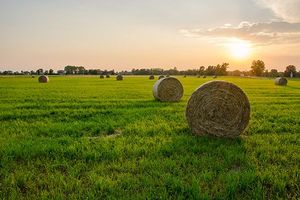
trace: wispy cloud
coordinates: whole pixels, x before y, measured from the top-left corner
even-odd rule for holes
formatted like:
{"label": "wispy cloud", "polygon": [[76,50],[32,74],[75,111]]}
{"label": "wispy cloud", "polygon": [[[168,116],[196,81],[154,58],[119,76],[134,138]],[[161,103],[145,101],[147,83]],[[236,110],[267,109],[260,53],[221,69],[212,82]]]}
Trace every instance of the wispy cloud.
{"label": "wispy cloud", "polygon": [[284,21],[292,23],[300,22],[300,0],[255,0],[258,4],[266,8],[267,8],[271,9],[274,13]]}
{"label": "wispy cloud", "polygon": [[233,26],[230,24],[226,24],[220,27],[210,29],[206,30],[197,29],[191,30],[181,30],[181,32],[187,36],[192,37],[202,37],[216,42],[221,41],[218,39],[231,38],[236,38],[244,40],[249,41],[255,45],[261,46],[264,45],[281,44],[300,43],[300,23],[277,22],[265,23],[258,23],[242,22],[237,26]]}

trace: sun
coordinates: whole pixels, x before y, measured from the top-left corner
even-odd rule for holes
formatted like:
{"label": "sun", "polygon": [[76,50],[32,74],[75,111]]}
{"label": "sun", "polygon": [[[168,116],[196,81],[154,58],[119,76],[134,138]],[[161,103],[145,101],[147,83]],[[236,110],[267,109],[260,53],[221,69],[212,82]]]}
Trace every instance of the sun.
{"label": "sun", "polygon": [[251,52],[251,44],[249,42],[238,39],[231,39],[227,45],[229,49],[232,56],[238,59],[243,59],[249,57],[249,56]]}

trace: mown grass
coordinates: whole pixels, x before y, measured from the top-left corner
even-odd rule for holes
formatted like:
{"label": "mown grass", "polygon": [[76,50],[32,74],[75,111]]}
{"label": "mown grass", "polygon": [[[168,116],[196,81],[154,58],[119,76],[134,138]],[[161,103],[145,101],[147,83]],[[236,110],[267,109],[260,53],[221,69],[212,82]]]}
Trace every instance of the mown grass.
{"label": "mown grass", "polygon": [[113,78],[109,79],[100,79],[96,77],[51,77],[48,84],[37,84],[37,78],[17,77],[0,77],[0,199],[76,199],[80,198],[89,199],[225,199],[300,199],[300,79],[289,80],[288,87],[276,87],[271,79],[258,79],[225,77],[217,78],[235,83],[243,89],[248,96],[251,103],[251,119],[249,127],[242,136],[236,139],[221,139],[209,137],[196,137],[190,133],[185,117],[185,106],[190,95],[197,87],[212,78],[178,77],[184,86],[185,92],[183,99],[178,103],[162,103],[153,100],[152,91],[153,80],[148,80],[148,77],[125,77],[125,81],[117,81]]}

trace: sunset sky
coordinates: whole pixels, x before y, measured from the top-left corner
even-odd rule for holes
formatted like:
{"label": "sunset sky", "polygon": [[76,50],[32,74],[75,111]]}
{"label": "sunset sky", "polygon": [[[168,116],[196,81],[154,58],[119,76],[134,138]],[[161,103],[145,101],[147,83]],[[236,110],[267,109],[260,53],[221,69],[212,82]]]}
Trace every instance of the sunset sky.
{"label": "sunset sky", "polygon": [[287,65],[292,64],[300,68],[300,0],[176,0],[25,0],[0,0],[0,71],[7,70],[29,70],[41,67],[45,69],[61,69],[66,65],[78,65],[88,68],[114,69],[118,70],[147,67],[161,67],[167,69],[174,67],[181,69],[190,68],[197,68],[202,65],[206,66],[226,62],[230,62],[230,70],[238,69],[249,70],[252,59],[261,59],[265,61],[267,69],[276,68],[282,71]]}

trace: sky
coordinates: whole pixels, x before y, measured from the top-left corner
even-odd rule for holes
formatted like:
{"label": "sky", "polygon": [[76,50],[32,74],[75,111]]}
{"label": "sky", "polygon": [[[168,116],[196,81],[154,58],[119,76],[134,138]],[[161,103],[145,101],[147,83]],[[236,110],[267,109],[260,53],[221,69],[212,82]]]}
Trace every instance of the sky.
{"label": "sky", "polygon": [[158,67],[166,69],[175,67],[179,69],[196,68],[226,62],[230,63],[230,70],[249,70],[253,60],[259,59],[265,62],[267,69],[274,69],[284,70],[287,65],[292,64],[300,68],[300,0],[185,0],[50,0],[0,0],[0,71],[9,70],[29,70],[41,68],[58,70],[67,65],[85,66],[87,68],[126,70],[134,68],[151,68]]}

